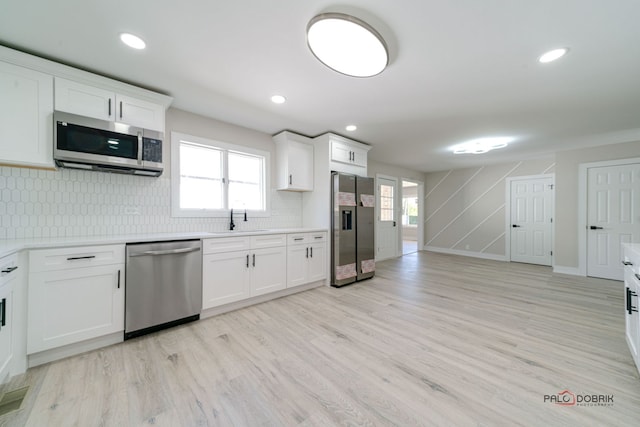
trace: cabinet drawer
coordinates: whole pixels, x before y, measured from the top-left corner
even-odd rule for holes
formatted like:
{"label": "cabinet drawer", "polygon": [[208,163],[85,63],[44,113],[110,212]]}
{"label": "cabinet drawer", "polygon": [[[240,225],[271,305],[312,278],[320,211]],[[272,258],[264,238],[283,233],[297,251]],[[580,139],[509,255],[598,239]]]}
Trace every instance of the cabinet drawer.
{"label": "cabinet drawer", "polygon": [[7,282],[18,274],[17,269],[18,265],[17,254],[13,254],[0,259],[0,286],[4,285]]}
{"label": "cabinet drawer", "polygon": [[125,262],[125,245],[107,245],[105,246],[93,246],[39,250],[33,250],[29,252],[29,271],[32,273],[36,272],[62,270],[85,267],[116,264],[121,264]]}
{"label": "cabinet drawer", "polygon": [[203,254],[221,253],[225,252],[245,250],[249,250],[251,246],[251,236],[239,236],[237,237],[231,237],[211,238],[203,240]]}
{"label": "cabinet drawer", "polygon": [[251,236],[251,249],[257,249],[273,247],[286,246],[286,234],[275,234],[273,235],[259,235]]}
{"label": "cabinet drawer", "polygon": [[314,243],[325,242],[327,238],[326,232],[312,232],[308,233],[303,233],[287,234],[287,242],[289,246],[293,245],[302,244],[310,244]]}

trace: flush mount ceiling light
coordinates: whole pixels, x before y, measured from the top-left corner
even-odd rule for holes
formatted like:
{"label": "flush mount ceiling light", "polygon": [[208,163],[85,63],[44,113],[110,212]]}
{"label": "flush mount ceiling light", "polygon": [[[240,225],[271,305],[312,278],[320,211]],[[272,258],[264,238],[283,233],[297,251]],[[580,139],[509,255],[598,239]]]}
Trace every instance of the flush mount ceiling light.
{"label": "flush mount ceiling light", "polygon": [[542,55],[538,59],[540,63],[547,63],[552,62],[562,57],[567,54],[569,49],[567,48],[559,48],[547,52]]}
{"label": "flush mount ceiling light", "polygon": [[311,20],[307,27],[307,42],[310,49],[319,61],[337,72],[354,77],[371,77],[380,73],[387,67],[389,58],[387,46],[381,35],[372,27],[363,21],[350,15],[338,13],[327,13],[318,15]]}
{"label": "flush mount ceiling light", "polygon": [[485,138],[481,138],[468,141],[462,144],[457,145],[452,148],[453,154],[482,154],[492,150],[506,147],[511,142],[516,138],[510,137],[487,137]]}
{"label": "flush mount ceiling light", "polygon": [[121,33],[120,38],[123,43],[132,48],[140,50],[146,48],[146,43],[139,37],[129,33]]}
{"label": "flush mount ceiling light", "polygon": [[346,131],[352,132],[356,130],[357,130],[357,126],[355,125],[348,125],[345,127]]}
{"label": "flush mount ceiling light", "polygon": [[276,104],[282,104],[286,102],[286,98],[284,96],[280,95],[274,95],[271,97],[271,101]]}

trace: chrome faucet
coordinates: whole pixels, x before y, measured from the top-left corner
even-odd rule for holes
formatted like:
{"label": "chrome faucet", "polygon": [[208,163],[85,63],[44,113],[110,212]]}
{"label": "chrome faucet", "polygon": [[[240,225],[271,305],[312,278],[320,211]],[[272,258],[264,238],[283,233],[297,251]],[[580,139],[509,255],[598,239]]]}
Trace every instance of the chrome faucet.
{"label": "chrome faucet", "polygon": [[[233,231],[236,226],[233,219],[234,216],[233,207],[230,211],[230,219],[229,230]],[[247,213],[246,208],[244,212],[244,217],[243,221],[246,222],[248,221],[247,217]]]}

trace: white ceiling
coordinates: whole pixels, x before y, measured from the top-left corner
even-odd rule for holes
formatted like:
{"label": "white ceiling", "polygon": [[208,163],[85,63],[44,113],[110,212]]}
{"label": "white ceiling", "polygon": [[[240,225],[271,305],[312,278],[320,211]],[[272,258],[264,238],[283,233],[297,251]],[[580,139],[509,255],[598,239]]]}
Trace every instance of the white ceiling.
{"label": "white ceiling", "polygon": [[[312,137],[330,130],[372,145],[371,158],[417,170],[429,171],[545,156],[561,149],[640,140],[640,2],[636,0],[406,0],[399,2],[383,0],[353,0],[339,6],[327,0],[178,0],[121,0],[99,1],[73,0],[1,0],[0,5],[0,43],[169,94],[176,99],[172,106],[269,133],[289,129]],[[306,47],[305,31],[308,21],[318,13],[332,11],[350,13],[374,26],[390,45],[390,67],[373,78],[351,78],[332,71],[317,61]],[[520,139],[505,149],[483,155],[454,155],[447,149],[473,137],[514,135]],[[148,49],[136,52],[121,44],[117,35],[125,30],[145,38]],[[551,48],[570,46],[571,52],[558,62],[542,65],[536,58]],[[271,104],[270,96],[277,93],[287,96],[288,102],[282,105]],[[357,132],[346,133],[344,126],[352,123],[358,125]]]}

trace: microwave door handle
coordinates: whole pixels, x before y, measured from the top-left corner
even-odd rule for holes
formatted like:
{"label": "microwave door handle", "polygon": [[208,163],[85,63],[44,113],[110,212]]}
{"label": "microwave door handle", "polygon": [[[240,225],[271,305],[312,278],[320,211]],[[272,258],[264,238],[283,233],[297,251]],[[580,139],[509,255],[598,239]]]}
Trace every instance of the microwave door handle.
{"label": "microwave door handle", "polygon": [[138,131],[137,135],[138,139],[138,150],[137,161],[139,165],[142,165],[143,145],[143,135],[142,131]]}

